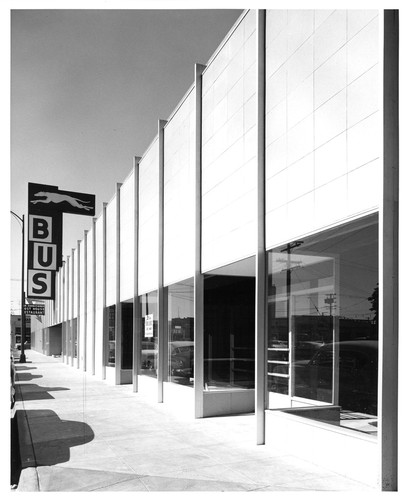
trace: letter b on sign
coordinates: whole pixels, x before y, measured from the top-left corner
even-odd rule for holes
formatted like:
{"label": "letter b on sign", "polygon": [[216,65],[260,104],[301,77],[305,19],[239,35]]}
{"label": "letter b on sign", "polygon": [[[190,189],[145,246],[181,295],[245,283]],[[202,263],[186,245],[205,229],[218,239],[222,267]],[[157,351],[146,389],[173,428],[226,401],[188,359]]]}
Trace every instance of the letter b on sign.
{"label": "letter b on sign", "polygon": [[29,214],[29,241],[35,241],[51,243],[52,241],[52,217],[47,216],[43,216],[33,215]]}

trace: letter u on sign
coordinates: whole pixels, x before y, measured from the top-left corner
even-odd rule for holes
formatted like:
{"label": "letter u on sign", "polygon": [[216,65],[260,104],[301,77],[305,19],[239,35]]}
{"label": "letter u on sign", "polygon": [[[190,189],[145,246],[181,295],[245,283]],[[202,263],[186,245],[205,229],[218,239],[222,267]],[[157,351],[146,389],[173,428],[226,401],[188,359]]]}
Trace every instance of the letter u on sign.
{"label": "letter u on sign", "polygon": [[33,269],[56,270],[57,268],[57,246],[54,244],[46,244],[34,243],[33,246]]}

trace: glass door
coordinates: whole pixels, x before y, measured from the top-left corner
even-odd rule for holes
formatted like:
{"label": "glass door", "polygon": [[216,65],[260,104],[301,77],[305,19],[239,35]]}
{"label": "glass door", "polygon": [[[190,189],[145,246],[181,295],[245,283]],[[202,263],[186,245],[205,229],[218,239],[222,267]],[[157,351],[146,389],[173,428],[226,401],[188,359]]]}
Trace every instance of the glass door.
{"label": "glass door", "polygon": [[335,257],[327,255],[315,255],[299,251],[293,256],[288,245],[282,252],[271,252],[269,265],[272,272],[269,277],[268,318],[269,329],[268,350],[268,387],[270,408],[290,408],[299,406],[336,404],[337,353],[336,342],[338,327],[336,311],[338,306],[335,285]]}

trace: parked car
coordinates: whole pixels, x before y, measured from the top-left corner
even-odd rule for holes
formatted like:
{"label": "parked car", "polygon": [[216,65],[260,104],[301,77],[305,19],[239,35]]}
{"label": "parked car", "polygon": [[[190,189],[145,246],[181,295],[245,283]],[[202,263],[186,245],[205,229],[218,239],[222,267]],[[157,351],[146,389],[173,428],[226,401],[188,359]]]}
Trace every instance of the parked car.
{"label": "parked car", "polygon": [[13,410],[15,402],[15,373],[14,356],[13,352],[11,352],[10,357],[10,396],[11,410]]}
{"label": "parked car", "polygon": [[186,377],[193,377],[194,357],[194,342],[190,341],[175,341],[169,343],[170,371],[171,375],[178,375]]}
{"label": "parked car", "polygon": [[378,342],[373,340],[352,340],[322,346],[307,364],[295,364],[295,385],[296,395],[331,402],[333,368],[333,356],[334,346],[338,347],[339,356],[338,360],[339,366],[339,405],[344,409],[373,415],[377,415],[377,384],[378,362]]}
{"label": "parked car", "polygon": [[[373,415],[377,415],[377,384],[378,362],[378,342],[374,340],[352,340],[335,343],[325,344],[317,350],[310,360],[299,360],[294,363],[294,382],[295,396],[330,403],[332,400],[334,347],[337,346],[339,355],[338,362],[339,371],[338,380],[339,404],[343,409]],[[285,373],[286,367],[278,365],[274,368],[274,373]]]}

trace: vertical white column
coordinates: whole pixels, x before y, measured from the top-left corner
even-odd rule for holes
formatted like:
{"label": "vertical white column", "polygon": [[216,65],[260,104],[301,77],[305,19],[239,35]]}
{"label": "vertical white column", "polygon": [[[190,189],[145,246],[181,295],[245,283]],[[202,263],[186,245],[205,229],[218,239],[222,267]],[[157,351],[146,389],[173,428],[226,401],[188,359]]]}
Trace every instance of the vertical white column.
{"label": "vertical white column", "polygon": [[164,120],[158,120],[158,127],[159,163],[159,236],[158,243],[159,247],[158,279],[158,372],[157,376],[158,386],[158,402],[163,402],[163,393],[164,367],[166,348],[167,318],[164,317],[165,310],[164,299],[165,301],[163,286],[163,258],[164,254],[163,250],[164,242],[164,226],[163,222],[164,216],[164,127],[167,122]]}
{"label": "vertical white column", "polygon": [[81,326],[81,319],[80,321],[81,313],[81,305],[80,307],[81,296],[80,277],[81,269],[80,258],[81,260],[80,244],[80,240],[77,240],[77,268],[76,272],[77,288],[77,335],[76,333],[77,339],[77,355],[76,368],[79,368],[80,364],[81,348],[81,339],[82,335]]}
{"label": "vertical white column", "polygon": [[70,304],[71,316],[70,322],[71,328],[70,327],[71,333],[70,337],[71,341],[71,366],[74,366],[74,362],[75,340],[74,334],[75,330],[74,325],[74,309],[75,289],[74,285],[75,273],[75,268],[74,249],[71,249],[71,268],[70,272],[71,278]]}
{"label": "vertical white column", "polygon": [[116,186],[116,260],[116,276],[115,287],[116,285],[115,298],[115,351],[115,385],[121,384],[122,349],[122,315],[120,299],[120,204],[120,191],[121,183],[117,183]]}
{"label": "vertical white column", "polygon": [[204,413],[203,405],[204,375],[204,280],[201,271],[201,251],[202,205],[201,201],[202,195],[202,93],[202,76],[205,66],[200,64],[195,64],[195,263],[194,286],[194,380],[195,418],[202,418]]}
{"label": "vertical white column", "polygon": [[255,404],[256,426],[256,444],[265,444],[265,408],[266,386],[266,359],[267,345],[266,341],[267,315],[266,289],[267,271],[265,245],[265,30],[266,10],[258,10],[257,15],[257,141],[257,243],[256,266],[256,291],[255,312],[256,316],[255,335]]}
{"label": "vertical white column", "polygon": [[133,363],[132,374],[133,392],[138,392],[138,375],[140,368],[139,360],[141,331],[141,310],[138,289],[138,282],[139,244],[138,233],[139,221],[139,164],[142,157],[134,157],[134,240],[134,281],[133,304]]}
{"label": "vertical white column", "polygon": [[65,278],[66,286],[66,309],[65,313],[66,335],[66,352],[67,354],[66,363],[70,365],[70,351],[71,333],[69,316],[70,306],[70,285],[69,281],[70,271],[70,256],[66,256],[66,274]]}
{"label": "vertical white column", "polygon": [[399,69],[398,65],[399,49],[399,23],[398,10],[384,10],[384,53],[383,106],[384,128],[383,132],[384,150],[383,179],[383,202],[380,223],[380,273],[379,289],[380,293],[379,338],[379,389],[378,393],[380,456],[380,483],[382,491],[396,491],[398,484],[397,472],[398,468],[398,264],[399,174],[399,118],[398,114],[399,98],[398,79]]}
{"label": "vertical white column", "polygon": [[103,202],[102,220],[103,234],[102,238],[103,256],[102,258],[103,262],[102,276],[103,290],[102,304],[103,324],[102,329],[103,327],[102,338],[103,342],[102,349],[102,380],[106,379],[107,350],[108,334],[108,316],[106,308],[106,253],[106,215],[107,203]]}
{"label": "vertical white column", "polygon": [[66,339],[67,331],[66,333],[65,310],[65,276],[66,264],[67,263],[63,262],[61,270],[61,311],[60,316],[62,335],[62,348],[61,346],[62,354],[62,359],[65,363],[66,355]]}
{"label": "vertical white column", "polygon": [[91,371],[92,375],[95,375],[96,355],[95,357],[96,345],[96,339],[95,341],[96,333],[96,224],[97,218],[93,218],[92,245],[92,283],[91,282],[92,290],[92,312],[93,316],[92,323],[92,329],[91,336],[92,334],[91,343],[92,347],[91,358],[92,365],[91,366]]}
{"label": "vertical white column", "polygon": [[84,317],[83,322],[84,327],[82,332],[84,340],[83,343],[84,348],[83,355],[83,370],[87,372],[87,358],[88,354],[87,343],[87,337],[88,331],[87,324],[88,308],[87,295],[88,291],[87,276],[88,270],[87,257],[88,259],[87,238],[88,230],[84,230],[83,248],[84,256],[83,260],[84,264],[83,272],[84,280],[84,287],[82,296],[84,297],[83,303],[84,307],[82,313]]}

